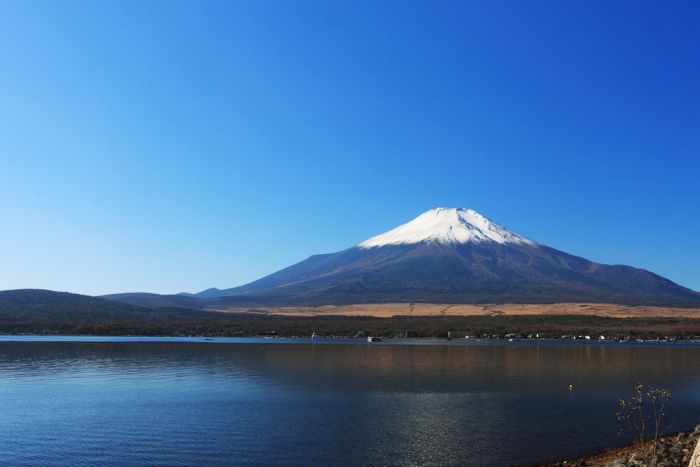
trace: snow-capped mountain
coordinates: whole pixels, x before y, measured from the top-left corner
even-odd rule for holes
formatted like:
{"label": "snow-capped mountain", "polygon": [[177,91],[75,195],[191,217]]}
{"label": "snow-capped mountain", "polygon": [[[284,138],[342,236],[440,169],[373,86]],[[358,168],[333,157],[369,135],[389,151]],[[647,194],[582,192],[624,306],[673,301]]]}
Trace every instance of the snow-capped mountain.
{"label": "snow-capped mountain", "polygon": [[348,249],[336,253],[317,255],[246,285],[225,290],[211,289],[198,293],[199,297],[224,297],[228,300],[264,301],[285,304],[363,303],[390,302],[497,303],[606,302],[626,304],[700,305],[700,294],[645,270],[619,265],[603,265],[545,246],[507,229],[471,209],[437,208],[426,212],[409,222]]}
{"label": "snow-capped mountain", "polygon": [[358,248],[371,248],[392,245],[414,244],[423,242],[445,244],[485,243],[494,242],[500,244],[523,244],[534,245],[534,242],[499,225],[473,210],[464,208],[435,208],[424,213],[411,221],[385,233],[369,239],[359,244]]}

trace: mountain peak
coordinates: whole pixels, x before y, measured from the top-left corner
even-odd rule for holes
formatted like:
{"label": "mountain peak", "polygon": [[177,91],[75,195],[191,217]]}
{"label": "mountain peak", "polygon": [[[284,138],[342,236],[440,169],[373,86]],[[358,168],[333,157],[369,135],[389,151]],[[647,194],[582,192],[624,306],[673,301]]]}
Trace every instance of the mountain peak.
{"label": "mountain peak", "polygon": [[465,208],[444,208],[440,207],[429,210],[407,223],[387,232],[369,239],[359,244],[358,247],[364,249],[390,245],[412,244],[425,242],[451,245],[470,243],[486,243],[493,242],[501,244],[513,243],[535,245],[536,243],[497,224],[474,210]]}
{"label": "mountain peak", "polygon": [[[700,302],[700,294],[647,271],[621,265],[611,266],[596,263],[534,242],[503,227],[471,209],[437,208],[426,212],[407,223],[353,247],[334,253],[314,255],[305,260],[243,286],[213,292],[212,297],[231,297],[228,303],[249,306],[261,304],[300,305],[360,304],[421,302],[432,303],[540,303],[573,302],[697,306]],[[217,307],[227,302],[223,300],[210,302]]]}

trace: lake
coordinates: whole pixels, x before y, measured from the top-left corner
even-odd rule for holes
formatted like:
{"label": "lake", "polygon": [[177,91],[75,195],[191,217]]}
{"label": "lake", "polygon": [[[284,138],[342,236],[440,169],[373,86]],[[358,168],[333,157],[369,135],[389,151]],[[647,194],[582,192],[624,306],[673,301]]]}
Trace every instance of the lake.
{"label": "lake", "polygon": [[545,342],[390,340],[378,343],[269,339],[73,338],[0,336],[0,463],[4,465],[506,465],[524,465],[625,443],[628,438],[618,436],[617,399],[628,395],[637,381],[667,387],[672,391],[668,419],[674,432],[700,424],[700,345]]}

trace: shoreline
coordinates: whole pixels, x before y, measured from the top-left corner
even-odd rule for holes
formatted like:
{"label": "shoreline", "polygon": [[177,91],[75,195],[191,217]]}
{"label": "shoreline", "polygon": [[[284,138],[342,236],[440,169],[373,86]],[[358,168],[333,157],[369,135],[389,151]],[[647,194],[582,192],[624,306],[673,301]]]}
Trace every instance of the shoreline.
{"label": "shoreline", "polygon": [[0,333],[17,334],[188,336],[264,336],[307,337],[314,333],[334,337],[348,337],[367,335],[389,338],[403,337],[442,338],[524,338],[608,340],[626,341],[637,340],[700,340],[700,308],[680,308],[653,306],[635,306],[593,303],[508,304],[392,303],[370,303],[350,305],[290,306],[261,306],[228,307],[222,302],[217,310],[196,307],[191,303],[170,304],[166,302],[153,302],[149,308],[130,303],[45,291],[21,290],[8,292],[0,314]]}
{"label": "shoreline", "polygon": [[106,342],[165,343],[172,342],[213,344],[261,344],[265,343],[274,344],[355,345],[443,345],[470,346],[489,345],[529,347],[534,346],[543,346],[554,347],[561,346],[632,347],[636,346],[645,347],[700,347],[700,340],[631,340],[627,341],[607,340],[561,339],[458,338],[451,339],[427,337],[388,337],[379,342],[368,342],[366,337],[326,337],[314,339],[302,336],[292,336],[286,337],[261,335],[239,336],[221,336],[199,335],[182,336],[174,335],[107,335],[85,334],[54,334],[4,333],[0,335],[0,343],[56,342]]}
{"label": "shoreline", "polygon": [[585,340],[591,342],[599,340],[614,341],[700,341],[700,318],[618,318],[572,315],[424,316],[404,316],[389,318],[362,316],[333,316],[299,317],[243,313],[239,314],[211,312],[195,316],[188,312],[184,315],[174,312],[173,316],[147,315],[138,319],[134,317],[92,316],[81,318],[69,315],[55,316],[48,320],[9,318],[0,323],[0,334],[133,336],[173,336],[238,337],[251,336],[274,337],[309,337],[314,333],[329,337],[378,336],[384,338],[472,338]]}
{"label": "shoreline", "polygon": [[[651,450],[653,445],[653,440],[647,440],[643,444],[635,443],[594,451],[580,455],[561,458],[543,463],[534,464],[530,467],[616,467],[633,466],[644,466],[649,465],[645,458]],[[656,460],[657,464],[662,462],[669,467],[673,466],[688,467],[692,457],[697,456],[700,446],[697,442],[700,437],[700,423],[694,429],[666,434],[659,439],[659,448]]]}

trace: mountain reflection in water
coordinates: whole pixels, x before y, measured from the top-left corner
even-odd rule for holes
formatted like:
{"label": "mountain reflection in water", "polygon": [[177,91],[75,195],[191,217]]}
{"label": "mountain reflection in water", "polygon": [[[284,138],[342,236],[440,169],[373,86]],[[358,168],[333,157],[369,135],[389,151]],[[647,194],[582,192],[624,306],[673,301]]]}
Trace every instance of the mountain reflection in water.
{"label": "mountain reflection in water", "polygon": [[675,431],[700,423],[700,348],[670,346],[424,345],[206,344],[182,342],[0,342],[0,400],[4,409],[0,421],[0,459],[9,464],[158,464],[181,465],[203,464],[384,465],[427,464],[498,465],[525,464],[623,443],[614,414],[618,397],[626,396],[637,381],[671,388],[670,420]]}

